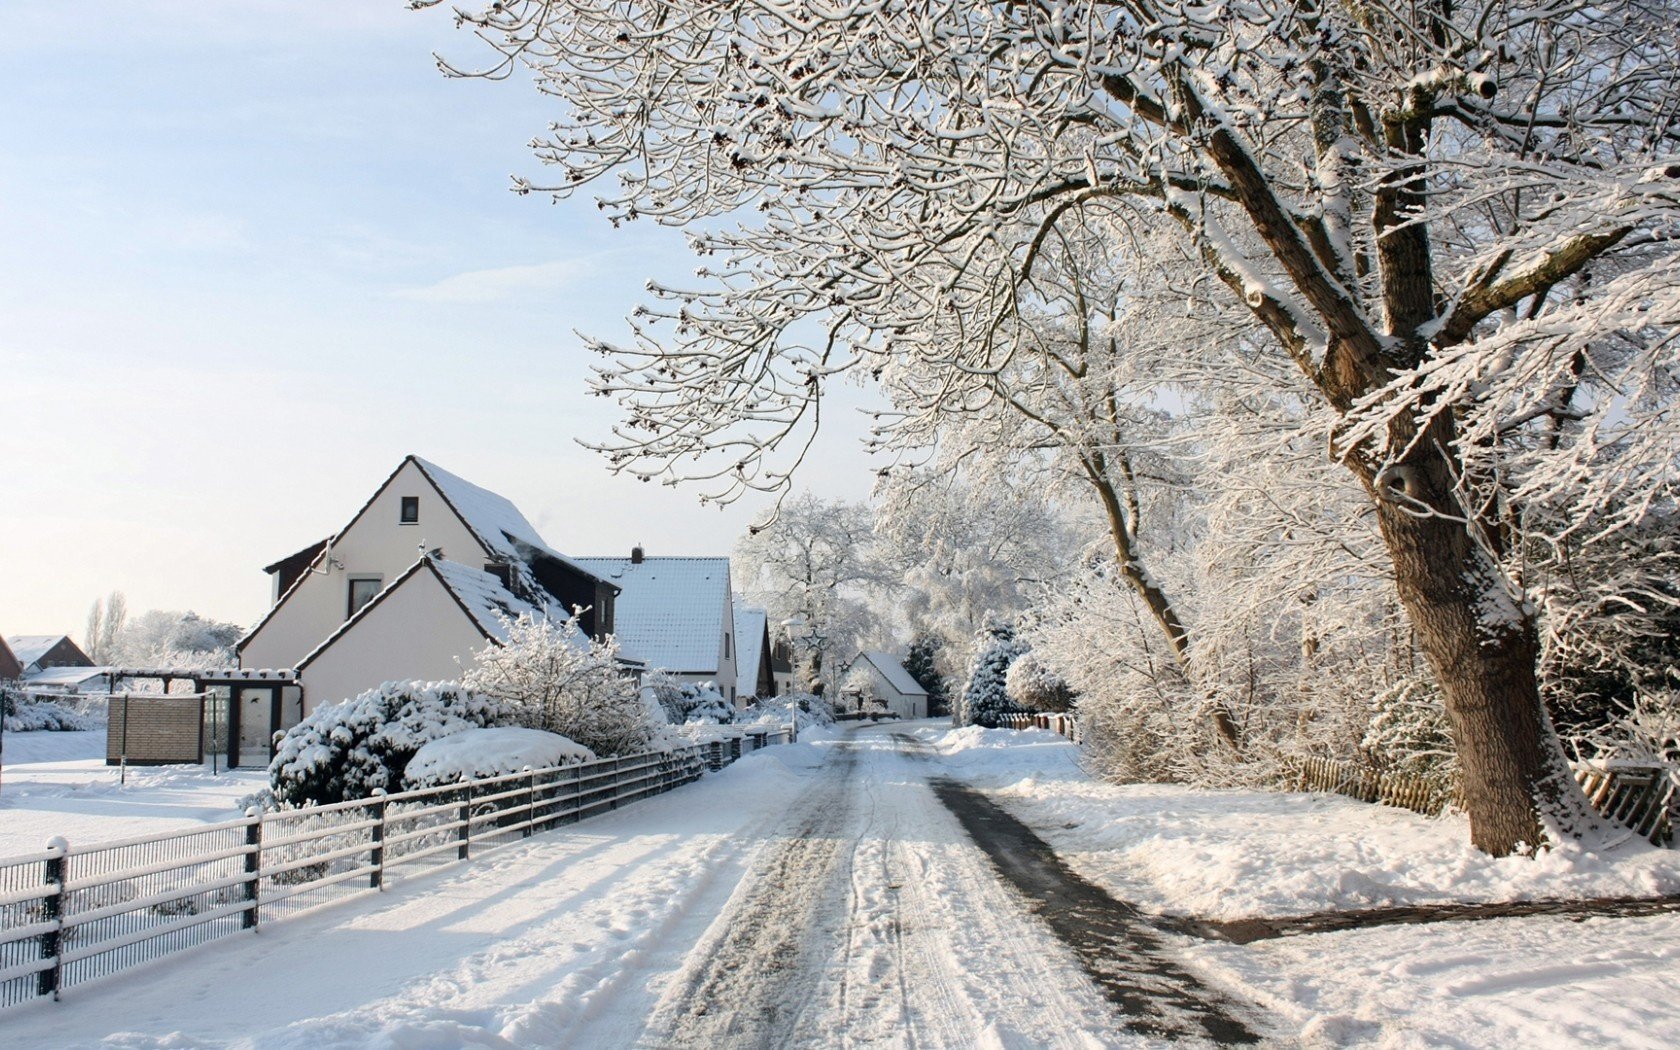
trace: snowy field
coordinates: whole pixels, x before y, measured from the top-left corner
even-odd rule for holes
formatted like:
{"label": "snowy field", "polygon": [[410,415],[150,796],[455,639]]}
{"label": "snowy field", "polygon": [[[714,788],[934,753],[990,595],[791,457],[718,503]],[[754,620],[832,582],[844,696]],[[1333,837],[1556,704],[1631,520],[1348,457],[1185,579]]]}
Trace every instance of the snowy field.
{"label": "snowy field", "polygon": [[126,784],[119,784],[119,769],[105,765],[105,729],[95,731],[8,733],[5,740],[3,777],[0,781],[0,859],[39,850],[53,836],[62,836],[75,845],[230,819],[240,814],[239,800],[267,785],[265,769],[242,769],[213,775],[209,766],[129,767]]}
{"label": "snowy field", "polygon": [[[1085,876],[1152,910],[1213,915],[1292,913],[1325,905],[1663,888],[1677,865],[1654,851],[1522,869],[1466,853],[1458,823],[1318,797],[1099,785],[1079,773],[1071,746],[1048,734],[961,730],[916,723],[863,728],[757,753],[699,783],[359,900],[213,944],[50,1001],[0,1011],[0,1046],[27,1048],[452,1048],[690,1046],[1094,1047],[1160,1044],[1131,1031],[1066,949],[1003,880],[931,789],[943,777],[981,786],[1059,848]],[[1238,945],[1171,936],[1166,948],[1202,982],[1234,1002],[1266,1044],[1322,1046],[1669,1047],[1680,1024],[1680,917],[1575,921],[1540,917],[1345,931]],[[101,795],[108,807],[143,802],[152,789]]]}

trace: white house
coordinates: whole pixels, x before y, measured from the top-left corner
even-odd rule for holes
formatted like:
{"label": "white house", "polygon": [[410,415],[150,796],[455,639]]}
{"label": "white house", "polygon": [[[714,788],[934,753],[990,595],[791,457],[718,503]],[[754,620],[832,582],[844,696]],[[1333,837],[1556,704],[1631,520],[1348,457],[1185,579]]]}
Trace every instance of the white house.
{"label": "white house", "polygon": [[713,682],[731,703],[739,698],[734,617],[729,560],[724,557],[646,557],[641,547],[634,547],[629,558],[588,557],[575,559],[583,568],[620,589],[615,602],[613,633],[622,646],[651,670],[663,670],[680,682]]}
{"label": "white house", "polygon": [[580,629],[596,638],[612,632],[617,588],[547,546],[533,526],[510,501],[412,455],[407,456],[338,533],[268,567],[278,597],[268,613],[237,646],[241,669],[296,668],[299,677],[275,718],[264,704],[229,697],[234,735],[257,744],[301,719],[317,706],[344,699],[392,679],[456,679],[486,642],[501,640],[499,616],[528,612],[562,619],[577,609]]}
{"label": "white house", "polygon": [[881,651],[865,651],[858,654],[842,673],[841,680],[846,682],[855,670],[863,669],[867,674],[871,696],[885,704],[887,710],[903,719],[916,719],[928,717],[928,696],[926,691],[909,673],[898,658]]}

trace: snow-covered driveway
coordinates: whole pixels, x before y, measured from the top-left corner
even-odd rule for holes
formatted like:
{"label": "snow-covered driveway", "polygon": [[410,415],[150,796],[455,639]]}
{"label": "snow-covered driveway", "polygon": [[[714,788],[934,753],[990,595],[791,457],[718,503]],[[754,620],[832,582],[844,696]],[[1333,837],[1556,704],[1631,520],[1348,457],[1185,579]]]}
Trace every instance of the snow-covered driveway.
{"label": "snow-covered driveway", "polygon": [[935,766],[918,760],[888,730],[862,729],[837,740],[769,749],[688,788],[488,856],[466,869],[398,884],[385,894],[206,947],[50,1002],[9,1010],[0,1019],[0,1041],[9,1046],[304,1047],[897,1045],[901,1046],[1110,1046],[1128,1043],[1112,1008],[1040,922],[1028,915],[927,785]]}

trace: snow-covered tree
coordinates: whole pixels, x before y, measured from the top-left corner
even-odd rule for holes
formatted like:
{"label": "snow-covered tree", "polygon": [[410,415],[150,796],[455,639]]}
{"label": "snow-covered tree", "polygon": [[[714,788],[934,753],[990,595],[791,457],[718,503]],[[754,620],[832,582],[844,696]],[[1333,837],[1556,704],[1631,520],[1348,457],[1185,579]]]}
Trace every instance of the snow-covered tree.
{"label": "snow-covered tree", "polygon": [[873,552],[873,522],[868,509],[861,504],[823,500],[806,492],[783,501],[773,522],[750,532],[737,543],[733,565],[739,586],[751,600],[767,609],[773,635],[781,631],[793,648],[803,687],[820,694],[832,673],[830,655],[856,651],[877,637],[884,628],[868,591],[881,577]]}
{"label": "snow-covered tree", "polygon": [[926,637],[917,637],[909,646],[903,664],[906,671],[928,694],[928,715],[933,716],[949,714],[950,682],[938,669],[939,642]]}
{"label": "snow-covered tree", "polygon": [[[657,288],[627,347],[607,347],[598,387],[623,401],[628,419],[603,450],[625,472],[710,482],[709,498],[785,486],[815,427],[825,386],[844,371],[883,375],[912,362],[963,375],[991,369],[1018,346],[1008,321],[1035,307],[1043,249],[1077,227],[1108,227],[1107,245],[1126,246],[1132,230],[1175,225],[1198,270],[1184,286],[1216,286],[1268,333],[1265,352],[1293,363],[1317,401],[1343,420],[1332,451],[1370,497],[1395,586],[1452,722],[1475,844],[1501,854],[1591,825],[1539,704],[1537,615],[1508,564],[1510,522],[1530,500],[1573,506],[1576,519],[1668,499],[1676,439],[1670,342],[1680,316],[1676,144],[1680,57],[1669,0],[1607,0],[1594,6],[1496,3],[1390,8],[1263,2],[1208,8],[1149,1],[1028,5],[930,0],[836,7],[765,0],[720,5],[681,0],[604,4],[501,0],[462,17],[500,52],[493,73],[523,61],[562,107],[537,151],[557,168],[556,194],[598,185],[607,218],[689,225],[706,266],[694,288]],[[1516,475],[1502,469],[1507,447],[1523,452]]]}
{"label": "snow-covered tree", "polygon": [[89,611],[84,637],[86,654],[98,665],[111,665],[117,661],[117,643],[124,630],[127,612],[126,598],[123,592],[113,590],[106,599],[96,599]]}
{"label": "snow-covered tree", "polygon": [[1000,619],[993,619],[980,631],[957,719],[959,724],[995,727],[1000,725],[1004,716],[1019,713],[1025,710],[1010,699],[1005,683],[1010,666],[1029,649],[1018,637],[1014,625]]}
{"label": "snow-covered tree", "polygon": [[464,688],[500,698],[512,723],[562,735],[604,758],[644,751],[652,737],[653,727],[636,685],[624,672],[614,640],[595,641],[580,631],[574,618],[562,624],[525,614],[504,623],[504,639],[486,644],[462,678]]}
{"label": "snow-covered tree", "polygon": [[1005,677],[1005,692],[1012,701],[1023,708],[1035,711],[1052,712],[1068,711],[1074,696],[1064,679],[1035,653],[1028,650],[1011,663]]}
{"label": "snow-covered tree", "polygon": [[240,625],[216,621],[191,611],[150,610],[125,620],[106,643],[109,660],[118,665],[133,668],[222,668],[235,666],[239,663],[233,646],[246,631]]}

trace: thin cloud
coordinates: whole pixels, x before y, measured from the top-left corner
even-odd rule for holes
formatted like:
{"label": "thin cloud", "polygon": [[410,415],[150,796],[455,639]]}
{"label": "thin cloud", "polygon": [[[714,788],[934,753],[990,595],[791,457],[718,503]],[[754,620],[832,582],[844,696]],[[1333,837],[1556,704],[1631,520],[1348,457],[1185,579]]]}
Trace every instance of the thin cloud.
{"label": "thin cloud", "polygon": [[485,304],[505,301],[536,292],[550,292],[560,289],[584,272],[584,267],[576,261],[568,260],[529,265],[470,271],[450,276],[430,285],[416,288],[400,289],[393,293],[398,298],[415,301],[455,304]]}

